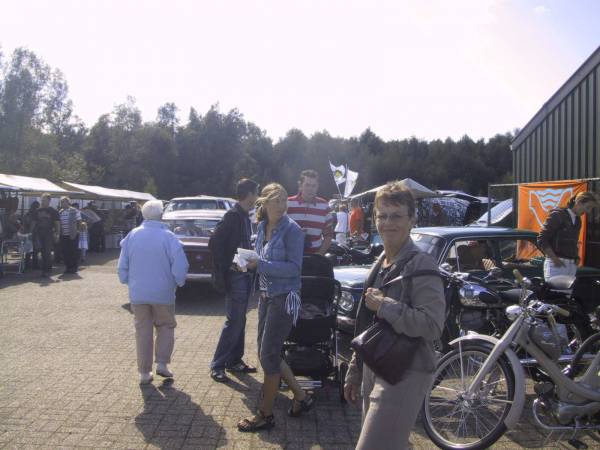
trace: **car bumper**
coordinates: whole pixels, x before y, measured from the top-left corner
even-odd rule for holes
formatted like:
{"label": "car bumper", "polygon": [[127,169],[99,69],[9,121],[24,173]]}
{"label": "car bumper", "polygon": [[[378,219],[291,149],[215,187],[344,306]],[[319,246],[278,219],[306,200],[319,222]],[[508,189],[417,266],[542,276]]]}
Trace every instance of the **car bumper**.
{"label": "car bumper", "polygon": [[201,282],[206,283],[211,282],[211,278],[212,278],[211,274],[197,273],[188,273],[186,277],[186,281],[191,282]]}

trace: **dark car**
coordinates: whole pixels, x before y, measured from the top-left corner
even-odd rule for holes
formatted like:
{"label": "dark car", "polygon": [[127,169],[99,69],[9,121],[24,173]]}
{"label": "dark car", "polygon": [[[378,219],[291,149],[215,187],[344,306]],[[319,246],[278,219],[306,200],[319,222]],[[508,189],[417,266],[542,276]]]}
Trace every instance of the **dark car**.
{"label": "dark car", "polygon": [[213,261],[211,253],[208,247],[208,242],[217,224],[222,218],[226,211],[225,209],[204,210],[198,209],[189,209],[178,211],[165,211],[162,218],[163,222],[167,223],[171,231],[176,235],[183,245],[185,253],[188,259],[189,267],[187,278],[187,282],[210,282],[213,266]]}
{"label": "dark car", "polygon": [[[491,268],[496,267],[503,270],[499,277],[513,279],[513,269],[519,269],[525,277],[543,276],[543,255],[536,245],[536,232],[507,228],[485,227],[431,227],[429,228],[416,228],[411,231],[411,236],[416,245],[435,258],[438,264],[450,272],[458,272],[485,276]],[[370,266],[346,266],[334,268],[335,278],[342,284],[342,294],[338,304],[338,329],[346,333],[353,333],[357,306],[363,289],[364,282]]]}

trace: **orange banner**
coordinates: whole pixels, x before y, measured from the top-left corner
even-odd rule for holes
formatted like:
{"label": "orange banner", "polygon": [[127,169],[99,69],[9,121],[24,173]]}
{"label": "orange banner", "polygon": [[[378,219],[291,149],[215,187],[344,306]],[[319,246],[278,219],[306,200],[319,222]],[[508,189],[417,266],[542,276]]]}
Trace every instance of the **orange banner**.
{"label": "orange banner", "polygon": [[[555,181],[539,183],[532,183],[519,185],[518,192],[518,227],[539,232],[551,210],[560,207],[565,207],[569,199],[574,195],[587,190],[587,182],[568,180],[566,181]],[[586,217],[582,215],[581,219],[582,223],[579,241],[579,247],[580,265],[582,265],[585,255]],[[526,258],[534,256],[531,248],[523,248],[519,250],[519,257]]]}

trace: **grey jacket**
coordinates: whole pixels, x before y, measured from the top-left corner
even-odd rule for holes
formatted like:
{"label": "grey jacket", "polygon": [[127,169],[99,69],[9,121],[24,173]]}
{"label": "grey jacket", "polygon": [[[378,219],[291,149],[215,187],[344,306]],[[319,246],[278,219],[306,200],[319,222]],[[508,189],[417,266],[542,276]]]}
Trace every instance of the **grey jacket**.
{"label": "grey jacket", "polygon": [[[422,345],[412,362],[410,369],[416,371],[429,373],[435,370],[436,360],[432,342],[441,336],[445,318],[445,301],[443,284],[440,277],[433,275],[413,277],[403,281],[392,281],[386,289],[386,296],[384,302],[377,312],[377,316],[391,324],[395,331],[413,337],[423,337]],[[403,270],[406,275],[423,270],[438,270],[437,265],[433,257],[421,251],[410,238],[400,251],[389,274],[389,279],[383,278],[386,283],[396,278]],[[362,381],[362,362],[353,354],[346,377],[346,384],[360,385]],[[364,295],[360,301],[357,316],[357,326],[355,334],[360,333],[370,325],[366,319],[369,315],[365,314]],[[365,286],[372,286],[386,254],[382,254],[369,273]],[[403,286],[408,287],[408,292],[403,293]]]}

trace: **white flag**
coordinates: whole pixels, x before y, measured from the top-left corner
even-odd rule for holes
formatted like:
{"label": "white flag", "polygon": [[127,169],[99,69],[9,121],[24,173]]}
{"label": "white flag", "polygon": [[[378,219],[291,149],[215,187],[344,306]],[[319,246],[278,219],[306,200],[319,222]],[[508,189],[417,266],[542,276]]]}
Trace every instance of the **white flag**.
{"label": "white flag", "polygon": [[358,177],[358,172],[352,171],[349,168],[346,172],[346,183],[344,193],[344,197],[347,198],[350,196],[356,184]]}
{"label": "white flag", "polygon": [[344,165],[339,166],[335,166],[330,162],[329,162],[332,173],[333,173],[334,179],[337,185],[344,183],[345,179],[346,171],[346,169]]}

